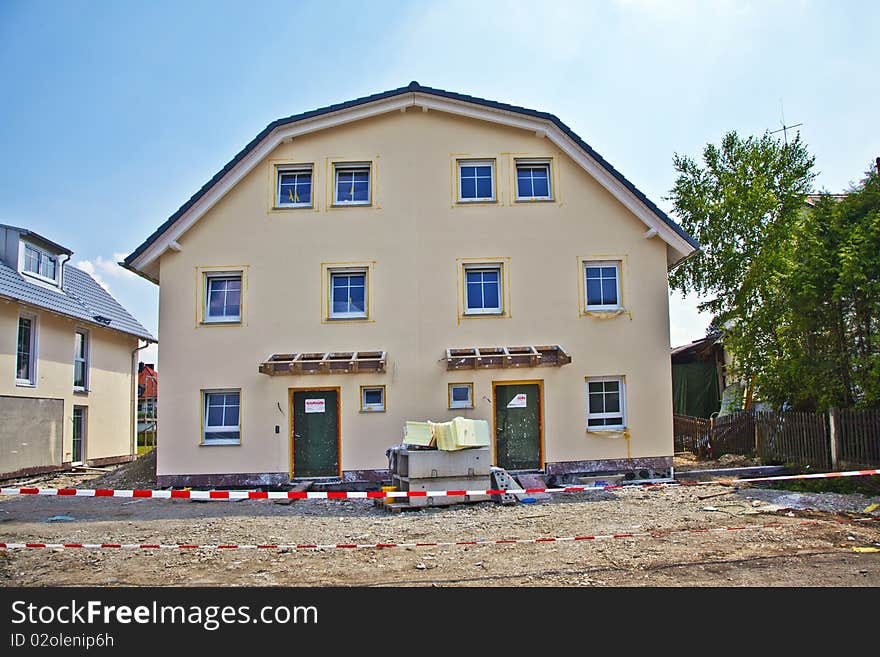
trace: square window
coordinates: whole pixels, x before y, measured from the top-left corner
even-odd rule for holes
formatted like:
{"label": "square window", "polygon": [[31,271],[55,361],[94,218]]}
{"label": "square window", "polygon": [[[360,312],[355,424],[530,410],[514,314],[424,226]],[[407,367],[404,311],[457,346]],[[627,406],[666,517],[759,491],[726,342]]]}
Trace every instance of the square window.
{"label": "square window", "polygon": [[518,161],[516,165],[516,197],[518,201],[539,200],[552,200],[551,185],[550,164],[546,162],[522,162]]}
{"label": "square window", "polygon": [[385,412],[385,386],[375,386],[371,387],[361,386],[361,412]]}
{"label": "square window", "polygon": [[367,319],[367,269],[357,269],[355,270],[330,270],[330,286],[329,319]]}
{"label": "square window", "polygon": [[450,383],[448,386],[448,408],[452,409],[457,408],[473,408],[473,383]]}
{"label": "square window", "polygon": [[370,189],[370,165],[337,165],[335,169],[334,194],[334,205],[367,205],[371,204]]}
{"label": "square window", "polygon": [[458,160],[459,195],[458,200],[462,202],[495,201],[494,161],[480,161]]}
{"label": "square window", "polygon": [[617,309],[621,307],[620,298],[620,261],[610,261],[608,262],[584,262],[585,292],[585,310],[604,310]]}
{"label": "square window", "polygon": [[204,413],[202,442],[207,445],[212,444],[240,444],[241,431],[240,426],[240,390],[221,390],[219,391],[203,391],[203,399]]}
{"label": "square window", "polygon": [[502,266],[498,265],[466,265],[464,270],[465,294],[465,314],[502,314],[503,307]]}
{"label": "square window", "polygon": [[622,377],[608,377],[606,378],[592,378],[587,380],[587,429],[624,429],[626,425],[625,417],[625,385]]}
{"label": "square window", "polygon": [[204,322],[241,322],[241,305],[242,277],[241,273],[206,273],[204,318]]}
{"label": "square window", "polygon": [[312,189],[313,173],[311,167],[298,167],[294,168],[277,168],[276,193],[275,207],[312,207]]}

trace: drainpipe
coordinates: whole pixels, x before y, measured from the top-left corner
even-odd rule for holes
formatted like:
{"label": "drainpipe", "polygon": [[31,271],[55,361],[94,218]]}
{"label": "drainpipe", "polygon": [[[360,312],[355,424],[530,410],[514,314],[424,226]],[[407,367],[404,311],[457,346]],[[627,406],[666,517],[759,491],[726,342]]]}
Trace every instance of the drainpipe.
{"label": "drainpipe", "polygon": [[131,408],[130,414],[131,418],[130,429],[130,455],[137,458],[137,412],[138,360],[138,356],[137,352],[148,347],[151,344],[148,340],[144,345],[138,346],[131,352],[132,364]]}

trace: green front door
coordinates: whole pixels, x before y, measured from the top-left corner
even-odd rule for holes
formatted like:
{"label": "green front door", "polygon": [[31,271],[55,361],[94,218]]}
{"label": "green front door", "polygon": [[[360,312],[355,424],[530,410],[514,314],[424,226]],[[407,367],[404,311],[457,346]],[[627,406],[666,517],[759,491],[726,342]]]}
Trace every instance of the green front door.
{"label": "green front door", "polygon": [[538,383],[508,384],[497,383],[494,390],[496,465],[507,470],[532,470],[541,468],[541,389]]}
{"label": "green front door", "polygon": [[292,476],[296,478],[323,477],[336,477],[339,473],[338,429],[339,421],[338,390],[334,389],[294,391],[292,397],[293,432],[292,439],[293,462],[292,467]]}

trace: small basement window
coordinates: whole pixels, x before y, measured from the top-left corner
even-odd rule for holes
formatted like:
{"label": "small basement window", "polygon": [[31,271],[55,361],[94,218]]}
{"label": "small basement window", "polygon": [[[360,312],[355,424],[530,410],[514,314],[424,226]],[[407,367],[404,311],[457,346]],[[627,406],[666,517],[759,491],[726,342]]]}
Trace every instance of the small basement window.
{"label": "small basement window", "polygon": [[312,167],[286,167],[277,169],[276,196],[276,207],[312,207]]}
{"label": "small basement window", "polygon": [[203,398],[204,414],[202,442],[206,445],[235,445],[240,444],[241,434],[240,419],[240,390],[218,390],[216,391],[203,391]]}
{"label": "small basement window", "polygon": [[385,386],[372,386],[374,387],[361,386],[361,412],[383,412],[386,410],[385,405]]}
{"label": "small basement window", "polygon": [[364,165],[336,165],[335,170],[334,205],[367,205],[371,204],[370,189],[370,164]]}
{"label": "small basement window", "polygon": [[474,408],[473,397],[473,383],[450,383],[448,387],[448,408],[452,409],[457,408]]}
{"label": "small basement window", "polygon": [[458,201],[464,202],[495,201],[495,196],[494,172],[495,164],[493,160],[482,161],[460,160],[458,164],[458,188],[459,192]]}
{"label": "small basement window", "polygon": [[605,378],[588,378],[587,383],[587,429],[624,429],[626,425],[625,404],[625,384],[622,377],[607,377]]}
{"label": "small basement window", "polygon": [[517,190],[516,201],[547,200],[552,199],[551,186],[550,164],[546,162],[528,162],[518,161],[516,165]]}

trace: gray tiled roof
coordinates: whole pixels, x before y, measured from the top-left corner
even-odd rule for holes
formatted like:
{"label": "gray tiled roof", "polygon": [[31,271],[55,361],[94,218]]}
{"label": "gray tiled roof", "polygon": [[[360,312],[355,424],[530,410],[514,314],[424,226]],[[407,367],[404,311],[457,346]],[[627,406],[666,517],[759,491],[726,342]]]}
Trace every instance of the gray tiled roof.
{"label": "gray tiled roof", "polygon": [[8,298],[82,320],[86,322],[136,336],[142,339],[156,342],[155,338],[114,299],[110,294],[85,272],[66,263],[64,265],[63,291],[55,291],[31,282],[0,260],[0,296]]}

